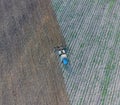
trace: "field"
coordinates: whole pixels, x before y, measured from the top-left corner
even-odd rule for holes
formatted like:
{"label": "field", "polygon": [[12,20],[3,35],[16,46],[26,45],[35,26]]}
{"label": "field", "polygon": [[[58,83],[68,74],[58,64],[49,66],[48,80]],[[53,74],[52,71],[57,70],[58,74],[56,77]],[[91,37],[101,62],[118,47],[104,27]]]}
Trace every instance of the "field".
{"label": "field", "polygon": [[[62,64],[61,67],[63,72],[64,80],[66,85],[67,91],[69,95],[70,101],[72,105],[120,105],[120,50],[120,0],[52,0],[52,4],[54,9],[56,13],[57,19],[59,23],[68,48],[68,53],[70,61],[70,67],[66,69]],[[70,68],[73,70],[72,71],[68,69]]]}

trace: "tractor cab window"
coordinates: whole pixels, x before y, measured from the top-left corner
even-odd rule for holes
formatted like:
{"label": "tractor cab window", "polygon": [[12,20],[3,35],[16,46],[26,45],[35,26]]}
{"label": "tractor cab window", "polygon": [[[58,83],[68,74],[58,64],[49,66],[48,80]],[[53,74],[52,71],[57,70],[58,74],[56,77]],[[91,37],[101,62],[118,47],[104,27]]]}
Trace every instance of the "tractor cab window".
{"label": "tractor cab window", "polygon": [[62,50],[62,53],[65,54],[65,50]]}

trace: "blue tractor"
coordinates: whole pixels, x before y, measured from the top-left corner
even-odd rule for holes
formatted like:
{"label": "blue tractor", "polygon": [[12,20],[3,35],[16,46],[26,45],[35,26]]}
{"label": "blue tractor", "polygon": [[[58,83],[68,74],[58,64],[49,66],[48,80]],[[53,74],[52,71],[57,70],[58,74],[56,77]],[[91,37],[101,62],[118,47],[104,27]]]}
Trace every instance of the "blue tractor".
{"label": "blue tractor", "polygon": [[65,65],[67,65],[69,62],[66,52],[66,48],[61,46],[62,47],[57,47],[53,48],[55,49],[55,53],[56,51],[59,57],[61,62]]}

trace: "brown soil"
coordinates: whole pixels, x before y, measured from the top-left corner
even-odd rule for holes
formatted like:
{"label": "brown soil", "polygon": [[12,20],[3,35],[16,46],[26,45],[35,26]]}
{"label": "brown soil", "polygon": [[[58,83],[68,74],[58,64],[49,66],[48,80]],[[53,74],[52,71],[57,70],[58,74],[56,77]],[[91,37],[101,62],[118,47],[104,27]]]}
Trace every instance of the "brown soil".
{"label": "brown soil", "polygon": [[65,87],[61,71],[60,70],[57,59],[52,49],[56,46],[65,45],[65,43],[64,39],[61,35],[61,32],[60,32],[58,23],[57,23],[55,15],[51,7],[50,2],[49,0],[1,0],[0,5],[0,61],[0,105],[69,105],[68,98],[65,89]]}

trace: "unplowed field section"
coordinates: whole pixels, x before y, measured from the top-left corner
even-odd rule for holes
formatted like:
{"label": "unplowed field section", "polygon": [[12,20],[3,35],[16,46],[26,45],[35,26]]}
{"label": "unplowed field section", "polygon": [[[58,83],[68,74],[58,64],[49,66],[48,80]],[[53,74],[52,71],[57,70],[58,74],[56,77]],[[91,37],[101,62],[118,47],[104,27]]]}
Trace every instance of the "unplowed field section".
{"label": "unplowed field section", "polygon": [[72,105],[120,105],[120,0],[52,0],[53,6],[57,16],[58,21],[60,25],[68,47],[69,49],[69,57],[71,64],[69,68],[72,68],[72,72],[67,69],[63,69],[64,73],[64,78],[69,95]]}
{"label": "unplowed field section", "polygon": [[53,47],[61,45],[65,45],[64,39],[61,35],[55,16],[50,4],[50,0],[0,0],[0,105],[69,105],[69,104],[67,96],[65,89],[64,82],[62,76],[62,74],[59,68],[57,59],[53,51]]}

